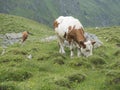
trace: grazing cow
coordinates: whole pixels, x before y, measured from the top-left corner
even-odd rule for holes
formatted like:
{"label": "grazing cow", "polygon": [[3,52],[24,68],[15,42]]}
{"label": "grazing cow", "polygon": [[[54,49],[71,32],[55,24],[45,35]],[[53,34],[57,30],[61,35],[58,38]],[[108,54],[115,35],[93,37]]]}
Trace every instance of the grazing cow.
{"label": "grazing cow", "polygon": [[66,41],[66,39],[69,43],[71,53],[70,56],[72,57],[74,55],[73,50],[73,46],[76,46],[77,48],[77,53],[78,57],[82,55],[81,54],[87,57],[91,55],[92,55],[92,51],[93,45],[95,42],[90,41],[86,41],[86,39],[84,35],[84,32],[83,27],[79,20],[71,16],[65,16],[67,17],[61,16],[59,17],[55,20],[53,26],[54,24],[54,28],[57,35],[60,47],[60,48],[59,52],[63,54],[65,53],[64,48],[64,41]]}
{"label": "grazing cow", "polygon": [[29,32],[28,31],[24,31],[22,34],[22,43],[25,42],[28,37]]}

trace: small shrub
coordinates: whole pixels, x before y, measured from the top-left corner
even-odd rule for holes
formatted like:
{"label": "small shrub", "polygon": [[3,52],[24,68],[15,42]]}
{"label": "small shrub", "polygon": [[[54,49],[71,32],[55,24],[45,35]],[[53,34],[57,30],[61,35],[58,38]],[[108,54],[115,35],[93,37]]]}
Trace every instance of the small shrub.
{"label": "small shrub", "polygon": [[64,60],[60,57],[58,57],[54,59],[54,64],[64,65],[62,64],[64,64]]}
{"label": "small shrub", "polygon": [[66,59],[66,58],[63,54],[57,53],[52,53],[50,54],[51,58],[55,58],[53,57],[57,58],[55,57],[61,57],[62,59]]}
{"label": "small shrub", "polygon": [[37,55],[37,60],[40,61],[48,60],[50,57],[50,55],[48,54],[42,54],[38,56]]}
{"label": "small shrub", "polygon": [[11,62],[11,61],[20,62],[24,60],[25,58],[20,55],[11,55],[13,56],[9,55],[4,55],[0,57],[0,63],[4,63]]}
{"label": "small shrub", "polygon": [[6,81],[23,81],[30,78],[32,75],[31,73],[26,71],[20,70],[9,70],[5,71],[2,71],[2,73],[0,73],[0,81],[3,81],[1,82]]}
{"label": "small shrub", "polygon": [[3,48],[0,47],[0,54],[2,54]]}
{"label": "small shrub", "polygon": [[90,68],[91,67],[90,63],[86,62],[88,61],[82,60],[74,60],[70,62],[69,65],[73,67],[83,67]]}
{"label": "small shrub", "polygon": [[112,37],[109,37],[108,42],[113,43],[119,43],[120,41],[118,38],[119,37],[114,37],[116,36]]}
{"label": "small shrub", "polygon": [[28,54],[26,50],[24,50],[17,48],[13,48],[15,49],[11,49],[6,53],[10,53],[16,55],[27,55]]}
{"label": "small shrub", "polygon": [[120,61],[117,61],[113,63],[108,65],[107,68],[114,69],[119,69],[120,67]]}
{"label": "small shrub", "polygon": [[117,43],[116,46],[119,47],[120,47],[120,43]]}
{"label": "small shrub", "polygon": [[116,56],[120,56],[120,49],[119,49],[113,54]]}
{"label": "small shrub", "polygon": [[71,84],[68,80],[64,79],[59,80],[55,81],[55,84],[61,86],[69,88],[71,88]]}
{"label": "small shrub", "polygon": [[106,61],[101,57],[95,56],[90,58],[90,62],[95,65],[101,65],[106,64]]}
{"label": "small shrub", "polygon": [[0,90],[15,90],[15,87],[11,85],[0,85]]}
{"label": "small shrub", "polygon": [[109,85],[119,84],[118,83],[120,84],[120,72],[118,71],[110,71],[106,73],[107,79],[108,80],[106,80]]}
{"label": "small shrub", "polygon": [[69,76],[68,77],[69,81],[74,82],[75,82],[79,83],[84,81],[86,77],[85,75],[78,73],[74,74],[73,74]]}

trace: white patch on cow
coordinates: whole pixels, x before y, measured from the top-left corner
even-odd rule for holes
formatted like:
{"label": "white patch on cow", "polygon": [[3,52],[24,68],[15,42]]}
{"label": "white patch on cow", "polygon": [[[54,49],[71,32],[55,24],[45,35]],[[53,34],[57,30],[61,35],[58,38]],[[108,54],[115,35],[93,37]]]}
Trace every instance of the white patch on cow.
{"label": "white patch on cow", "polygon": [[70,25],[73,29],[74,25],[76,30],[77,29],[83,28],[83,27],[79,20],[74,18],[75,17],[69,16],[65,16],[67,17],[61,16],[57,19],[56,20],[59,24],[57,28],[55,28],[55,32],[61,37],[63,37],[66,31],[66,33],[68,33],[68,29]]}
{"label": "white patch on cow", "polygon": [[63,19],[64,21],[64,16],[61,16],[55,20],[60,24],[61,22],[62,24]]}
{"label": "white patch on cow", "polygon": [[88,41],[83,43],[86,45],[86,48],[81,47],[81,53],[85,56],[87,57],[92,55],[92,52],[93,46],[91,41]]}

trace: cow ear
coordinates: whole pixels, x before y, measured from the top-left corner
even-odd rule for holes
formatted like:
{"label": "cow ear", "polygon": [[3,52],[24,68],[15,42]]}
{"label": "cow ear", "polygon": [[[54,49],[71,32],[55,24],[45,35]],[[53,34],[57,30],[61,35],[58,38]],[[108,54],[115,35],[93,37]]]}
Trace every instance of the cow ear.
{"label": "cow ear", "polygon": [[91,41],[91,42],[93,46],[96,42],[95,41]]}
{"label": "cow ear", "polygon": [[59,24],[56,20],[55,20],[53,24],[54,28],[57,28]]}
{"label": "cow ear", "polygon": [[80,41],[80,46],[84,48],[86,48],[86,46],[83,41]]}

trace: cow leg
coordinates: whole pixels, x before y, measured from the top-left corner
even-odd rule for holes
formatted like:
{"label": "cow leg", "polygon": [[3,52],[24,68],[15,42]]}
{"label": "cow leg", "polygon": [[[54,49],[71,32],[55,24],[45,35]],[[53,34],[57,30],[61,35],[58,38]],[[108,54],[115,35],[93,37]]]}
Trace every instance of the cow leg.
{"label": "cow leg", "polygon": [[59,53],[65,54],[63,43],[59,43],[60,46]]}
{"label": "cow leg", "polygon": [[80,57],[81,55],[81,53],[80,48],[77,48],[77,56]]}
{"label": "cow leg", "polygon": [[73,49],[74,51],[73,47],[73,43],[71,42],[70,42],[70,56],[73,57],[74,55]]}
{"label": "cow leg", "polygon": [[65,54],[64,47],[64,40],[63,40],[59,38],[59,44],[60,50],[59,48],[59,53]]}
{"label": "cow leg", "polygon": [[81,49],[79,45],[75,42],[75,44],[77,48],[77,56],[80,57],[81,55]]}

